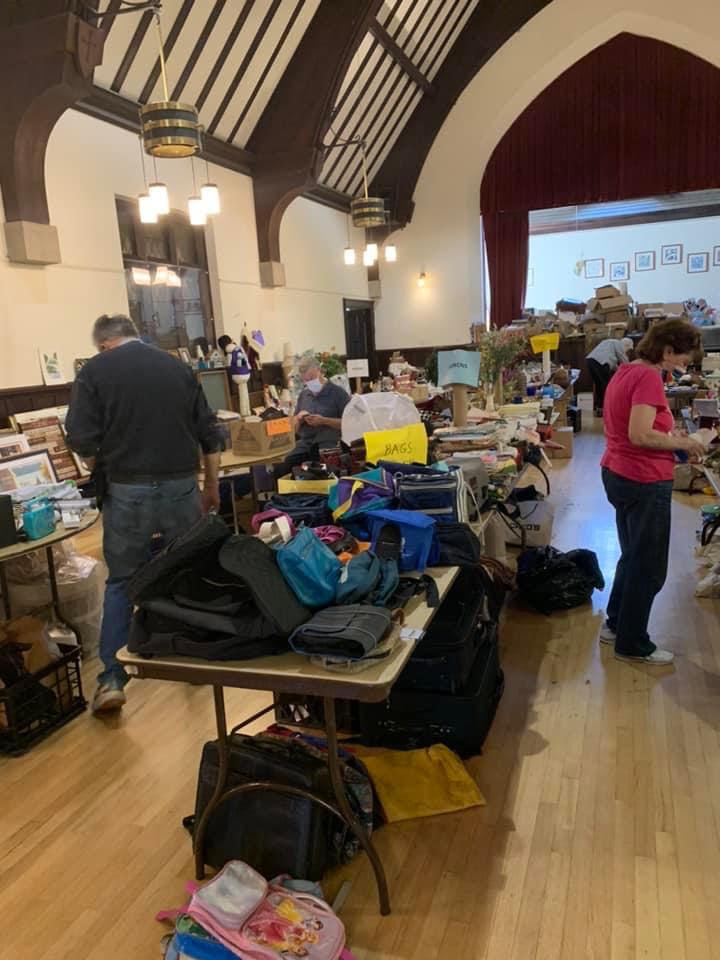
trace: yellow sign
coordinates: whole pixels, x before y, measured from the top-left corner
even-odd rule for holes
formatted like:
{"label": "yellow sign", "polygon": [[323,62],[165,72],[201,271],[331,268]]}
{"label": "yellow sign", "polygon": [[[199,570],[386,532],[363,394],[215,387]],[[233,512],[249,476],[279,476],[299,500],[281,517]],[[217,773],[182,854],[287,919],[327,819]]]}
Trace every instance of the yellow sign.
{"label": "yellow sign", "polygon": [[547,333],[533,336],[530,339],[531,346],[534,353],[540,353],[546,350],[555,350],[559,348],[559,333]]}
{"label": "yellow sign", "polygon": [[382,460],[404,463],[427,463],[428,443],[427,432],[422,422],[392,429],[372,432],[364,434],[367,462],[376,464]]}

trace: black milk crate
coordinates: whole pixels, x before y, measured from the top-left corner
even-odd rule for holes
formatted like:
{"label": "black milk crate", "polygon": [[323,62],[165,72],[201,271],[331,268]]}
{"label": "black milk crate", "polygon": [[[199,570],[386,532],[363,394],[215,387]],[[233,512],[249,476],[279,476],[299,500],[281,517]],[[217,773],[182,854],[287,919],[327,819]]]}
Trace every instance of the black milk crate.
{"label": "black milk crate", "polygon": [[0,689],[0,753],[17,756],[24,753],[38,742],[85,710],[87,703],[83,695],[81,673],[81,646],[73,644],[58,644],[61,657],[39,671],[25,676],[11,686]]}

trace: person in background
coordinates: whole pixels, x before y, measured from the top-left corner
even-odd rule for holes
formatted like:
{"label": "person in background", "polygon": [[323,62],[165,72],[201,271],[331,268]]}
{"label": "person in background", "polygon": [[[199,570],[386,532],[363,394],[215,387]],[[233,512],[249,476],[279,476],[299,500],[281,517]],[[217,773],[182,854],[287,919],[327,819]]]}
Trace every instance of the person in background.
{"label": "person in background", "polygon": [[[102,504],[104,556],[108,569],[99,652],[103,667],[92,704],[93,714],[121,708],[126,701],[124,689],[129,677],[115,656],[127,642],[132,609],[127,592],[128,579],[150,558],[152,537],[160,533],[167,542],[182,533],[200,518],[203,510],[217,509],[219,501],[219,459],[224,445],[218,424],[191,369],[172,355],[139,341],[133,321],[124,316],[101,316],[94,324],[93,339],[99,353],[85,364],[74,382],[66,424],[69,446],[93,468],[99,488],[105,491]],[[203,453],[204,481],[201,493],[197,481],[200,449]]]}
{"label": "person in background", "polygon": [[609,338],[602,341],[588,354],[586,358],[589,370],[595,386],[595,410],[602,413],[605,393],[611,378],[620,365],[628,362],[629,355],[633,348],[633,342],[630,338],[616,339]]}
{"label": "person in background", "polygon": [[327,380],[322,371],[320,361],[314,356],[307,356],[300,361],[299,370],[304,386],[298,398],[295,409],[297,442],[295,448],[282,463],[275,466],[273,473],[277,479],[290,473],[293,467],[310,460],[317,460],[319,449],[335,447],[340,442],[342,413],[351,398],[343,388]]}
{"label": "person in background", "polygon": [[611,380],[607,390],[604,411],[606,450],[602,459],[602,479],[609,502],[615,509],[620,555],[608,604],[606,621],[600,633],[601,643],[613,644],[617,659],[642,661],[654,665],[667,665],[675,659],[671,652],[656,647],[649,637],[648,626],[653,601],[666,579],[670,537],[672,486],[675,459],[674,450],[686,451],[692,458],[704,454],[704,446],[698,438],[674,430],[674,419],[666,401],[661,372],[685,368],[699,343],[699,331],[688,322],[678,319],[668,319],[654,325],[638,345],[636,361],[622,366]]}

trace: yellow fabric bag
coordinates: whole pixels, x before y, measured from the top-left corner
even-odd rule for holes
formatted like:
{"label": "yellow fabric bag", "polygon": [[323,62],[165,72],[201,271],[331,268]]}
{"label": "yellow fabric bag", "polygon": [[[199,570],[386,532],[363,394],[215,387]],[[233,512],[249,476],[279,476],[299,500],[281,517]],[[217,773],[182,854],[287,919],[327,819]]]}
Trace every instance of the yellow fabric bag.
{"label": "yellow fabric bag", "polygon": [[438,744],[429,748],[407,751],[395,751],[382,748],[353,747],[354,751],[365,764],[384,812],[387,822],[396,822],[447,813],[485,805],[485,799],[460,758],[444,745]]}
{"label": "yellow fabric bag", "polygon": [[365,433],[363,437],[366,447],[366,458],[368,462],[376,464],[380,461],[384,460],[400,463],[427,463],[428,439],[424,424],[417,423],[392,429]]}

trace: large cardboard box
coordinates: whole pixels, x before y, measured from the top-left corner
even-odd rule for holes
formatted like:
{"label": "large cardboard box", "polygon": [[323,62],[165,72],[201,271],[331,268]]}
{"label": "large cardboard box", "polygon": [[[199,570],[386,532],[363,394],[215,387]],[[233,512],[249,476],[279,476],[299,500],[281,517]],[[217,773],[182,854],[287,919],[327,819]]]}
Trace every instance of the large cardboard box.
{"label": "large cardboard box", "polygon": [[622,296],[604,298],[599,301],[599,309],[603,312],[613,311],[629,307],[632,302],[632,298],[628,296]]}
{"label": "large cardboard box", "polygon": [[595,295],[598,300],[602,300],[607,298],[618,297],[622,295],[620,290],[613,285],[606,285],[595,289]]}
{"label": "large cardboard box", "polygon": [[253,456],[264,457],[273,454],[283,455],[293,449],[295,442],[293,426],[290,418],[284,417],[265,421],[248,419],[236,421],[232,421],[230,427],[233,453],[240,456]]}
{"label": "large cardboard box", "polygon": [[572,458],[574,449],[574,431],[572,426],[562,426],[554,428],[550,441],[555,444],[559,444],[562,449],[557,449],[550,447],[544,448],[550,459],[568,459]]}

